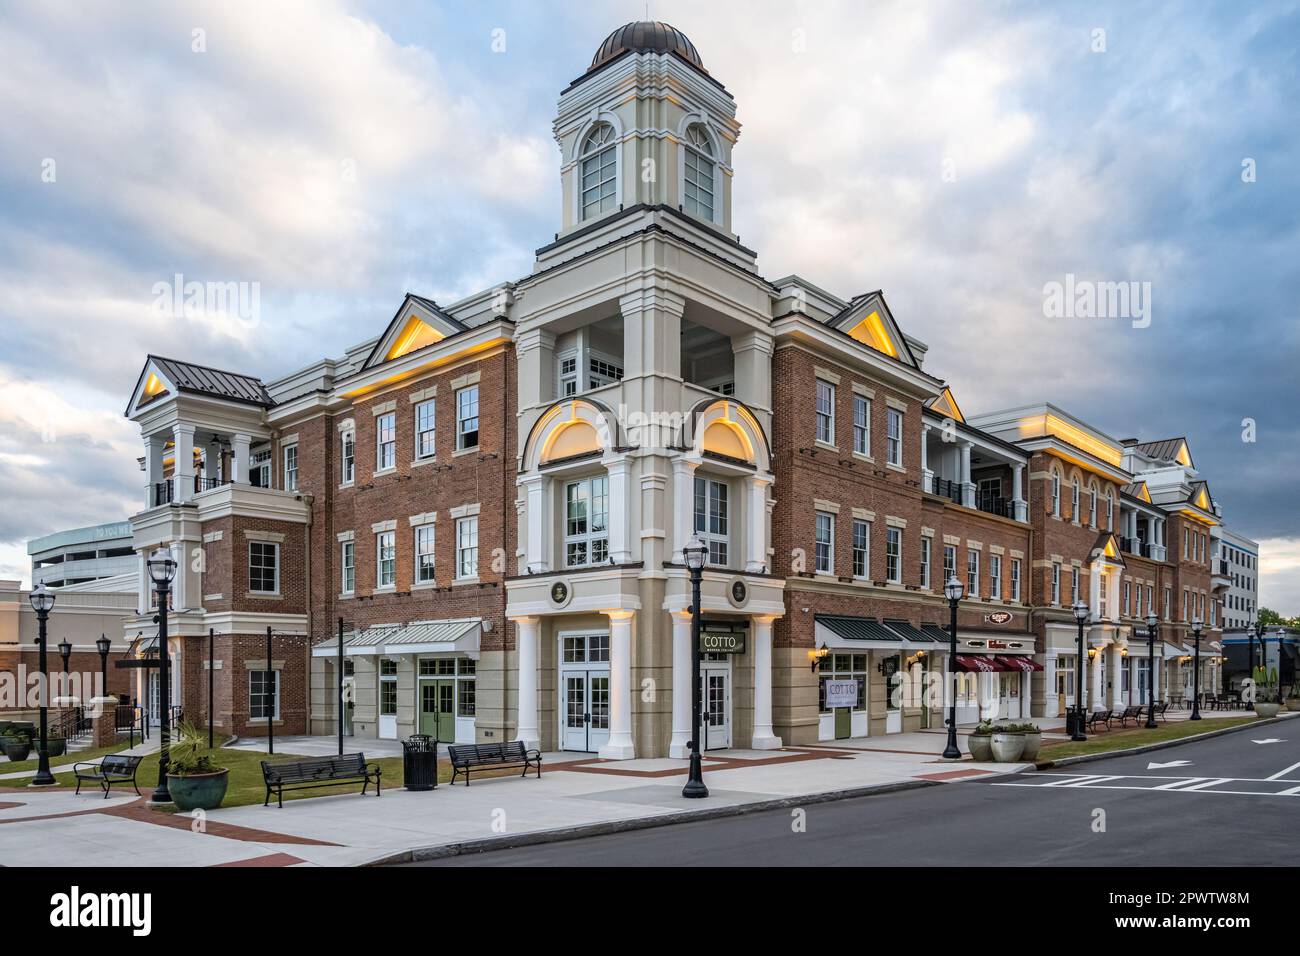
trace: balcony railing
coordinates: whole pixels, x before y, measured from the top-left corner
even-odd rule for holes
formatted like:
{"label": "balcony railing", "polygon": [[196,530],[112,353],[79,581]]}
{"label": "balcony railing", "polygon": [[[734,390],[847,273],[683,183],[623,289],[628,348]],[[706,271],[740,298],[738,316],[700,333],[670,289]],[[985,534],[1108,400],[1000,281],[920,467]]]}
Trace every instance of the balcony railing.
{"label": "balcony railing", "polygon": [[[175,493],[175,479],[168,479],[161,482],[154,483],[152,493],[153,507],[169,504],[176,500]],[[193,487],[195,493],[206,491],[231,483],[230,479],[222,478],[207,478],[196,475],[193,479]]]}
{"label": "balcony railing", "polygon": [[976,508],[982,512],[1015,519],[1015,507],[1012,499],[986,493],[976,495]]}
{"label": "balcony railing", "polygon": [[1222,577],[1231,577],[1231,574],[1229,570],[1229,562],[1221,558],[1218,562],[1218,575]]}
{"label": "balcony railing", "polygon": [[933,479],[933,493],[946,498],[958,504],[963,504],[962,483],[940,478],[936,476]]}
{"label": "balcony railing", "polygon": [[170,479],[153,484],[153,506],[156,507],[169,504],[173,501],[174,493],[174,483]]}

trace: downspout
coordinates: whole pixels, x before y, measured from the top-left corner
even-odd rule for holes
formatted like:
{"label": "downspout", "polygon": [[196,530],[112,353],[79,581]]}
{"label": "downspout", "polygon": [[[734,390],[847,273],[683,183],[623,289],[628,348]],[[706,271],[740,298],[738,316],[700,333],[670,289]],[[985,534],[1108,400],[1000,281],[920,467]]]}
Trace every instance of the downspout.
{"label": "downspout", "polygon": [[[501,627],[501,639],[503,647],[503,673],[502,678],[503,700],[503,712],[502,743],[508,732],[508,709],[509,693],[507,645],[508,624],[504,612],[506,597],[505,579],[507,575],[503,571],[501,585],[503,619]],[[514,430],[509,424],[514,413],[509,406],[511,368],[515,355],[512,343],[508,350],[503,352],[503,359],[505,386],[503,390],[503,445],[518,444],[507,439]],[[509,493],[506,470],[507,453],[512,457],[517,456],[514,448],[506,447],[499,459],[502,469],[502,499],[501,504],[504,514],[508,516],[514,509],[508,506],[513,503],[508,497]],[[508,540],[507,525],[503,521],[503,549]],[[506,572],[513,556],[506,552]],[[515,515],[516,535],[518,532],[518,519]]]}
{"label": "downspout", "polygon": [[311,669],[314,634],[312,606],[312,594],[311,533],[313,525],[313,514],[314,496],[300,493],[299,497],[308,507],[306,523],[304,527],[305,558],[304,562],[305,586],[304,591],[306,603],[307,637],[304,648],[305,662],[306,707],[305,732],[309,734],[311,730],[312,708],[312,680]]}

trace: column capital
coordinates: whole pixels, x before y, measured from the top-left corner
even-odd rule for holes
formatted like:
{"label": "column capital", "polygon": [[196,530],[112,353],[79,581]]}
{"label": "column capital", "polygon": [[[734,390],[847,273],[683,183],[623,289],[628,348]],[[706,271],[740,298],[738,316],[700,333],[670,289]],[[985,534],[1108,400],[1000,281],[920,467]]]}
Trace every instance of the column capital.
{"label": "column capital", "polygon": [[177,422],[172,424],[172,429],[174,433],[179,435],[186,434],[193,436],[196,431],[196,426],[186,422]]}
{"label": "column capital", "polygon": [[611,609],[602,612],[613,622],[630,622],[635,615],[636,611],[621,609]]}
{"label": "column capital", "polygon": [[540,622],[540,616],[536,615],[525,615],[521,616],[512,616],[507,619],[516,625],[533,626],[537,626]]}

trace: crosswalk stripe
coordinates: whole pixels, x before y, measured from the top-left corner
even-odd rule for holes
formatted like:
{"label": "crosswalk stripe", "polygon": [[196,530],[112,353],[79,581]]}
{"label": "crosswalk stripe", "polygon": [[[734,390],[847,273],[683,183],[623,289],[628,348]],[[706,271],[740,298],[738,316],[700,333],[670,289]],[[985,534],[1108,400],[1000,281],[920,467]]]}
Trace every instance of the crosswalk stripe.
{"label": "crosswalk stripe", "polygon": [[1181,788],[1182,792],[1205,789],[1211,787],[1222,784],[1232,782],[1234,778],[1205,778],[1202,782],[1193,784],[1193,785]]}
{"label": "crosswalk stripe", "polygon": [[1300,769],[1300,761],[1265,779],[1274,780],[1283,778],[1293,771]]}
{"label": "crosswalk stripe", "polygon": [[1182,789],[1189,784],[1196,784],[1201,781],[1213,780],[1218,778],[1190,777],[1192,778],[1182,778],[1160,785],[1150,788],[1153,790],[1169,790]]}

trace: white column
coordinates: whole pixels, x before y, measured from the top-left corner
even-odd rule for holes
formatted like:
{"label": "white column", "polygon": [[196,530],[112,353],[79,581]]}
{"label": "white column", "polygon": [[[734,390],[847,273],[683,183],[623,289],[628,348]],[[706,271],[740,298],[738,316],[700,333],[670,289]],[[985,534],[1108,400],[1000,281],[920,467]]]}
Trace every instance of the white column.
{"label": "white column", "polygon": [[204,445],[204,478],[214,482],[219,476],[219,469],[221,454],[221,443],[217,441],[211,441]]}
{"label": "white column", "polygon": [[767,564],[767,488],[772,480],[767,476],[754,475],[750,478],[748,484],[748,517],[746,570],[752,572],[762,572]]}
{"label": "white column", "polygon": [[525,554],[526,569],[531,573],[543,573],[549,570],[548,526],[550,478],[540,475],[532,475],[521,479],[519,483],[524,487],[526,502],[526,531]]}
{"label": "white column", "polygon": [[155,507],[154,490],[154,485],[163,481],[163,475],[164,439],[162,435],[152,435],[146,437],[144,442],[145,446],[146,500],[146,508]]}
{"label": "white column", "polygon": [[1103,658],[1104,648],[1098,648],[1095,655],[1090,663],[1090,680],[1091,686],[1089,695],[1092,709],[1104,709]]}
{"label": "white column", "polygon": [[631,634],[634,611],[606,611],[610,624],[610,735],[607,743],[600,748],[599,756],[604,759],[631,759],[635,757],[635,746],[632,734],[631,699]]}
{"label": "white column", "polygon": [[249,481],[250,469],[250,456],[251,436],[244,434],[234,434],[231,439],[232,451],[232,479],[235,483],[247,485]]}
{"label": "white column", "polygon": [[610,558],[616,563],[622,564],[631,562],[633,558],[629,545],[629,526],[631,510],[628,492],[628,475],[629,461],[625,456],[602,461],[608,472],[609,492],[609,512],[608,516],[609,552]]}
{"label": "white column", "polygon": [[669,747],[669,758],[684,758],[689,756],[689,742],[691,738],[692,673],[691,628],[691,615],[689,611],[679,611],[672,614],[672,735]]}
{"label": "white column", "polygon": [[926,492],[933,492],[933,472],[930,470],[928,456],[928,438],[931,428],[930,424],[923,424],[920,449],[921,453],[921,463],[923,479],[922,490]]}
{"label": "white column", "polygon": [[1028,521],[1027,501],[1024,497],[1023,478],[1024,465],[1019,464],[1012,464],[1013,478],[1013,504],[1016,521]]}
{"label": "white column", "polygon": [[1109,706],[1113,709],[1117,707],[1122,708],[1125,704],[1123,697],[1123,684],[1121,675],[1122,659],[1119,646],[1112,644],[1107,650],[1107,662],[1111,687],[1110,702]]}
{"label": "white column", "polygon": [[1099,563],[1095,562],[1089,569],[1089,587],[1090,595],[1089,608],[1092,615],[1098,615],[1100,606],[1101,589],[1104,585],[1104,573]]}
{"label": "white column", "polygon": [[975,488],[971,478],[971,455],[973,443],[969,442],[962,442],[960,450],[961,456],[960,461],[963,503],[967,507],[975,508]]}
{"label": "white column", "polygon": [[672,561],[677,564],[683,564],[682,549],[691,536],[693,528],[694,490],[694,473],[699,462],[680,457],[673,462],[674,474],[674,499],[672,505],[674,520],[674,534],[672,544]]}
{"label": "white column", "polygon": [[539,617],[521,617],[512,619],[516,626],[516,636],[518,663],[517,732],[516,739],[523,742],[527,748],[540,748],[540,739],[538,709],[538,665]]}
{"label": "white column", "polygon": [[174,440],[174,501],[181,502],[189,501],[193,497],[194,487],[193,443],[195,428],[188,424],[178,423],[173,426]]}
{"label": "white column", "polygon": [[774,734],[772,711],[772,649],[773,617],[766,616],[752,618],[754,634],[754,728],[751,747],[758,750],[779,749],[782,744],[781,739]]}
{"label": "white column", "polygon": [[1056,678],[1057,658],[1053,655],[1046,655],[1043,660],[1044,668],[1044,717],[1058,716],[1056,686]]}

